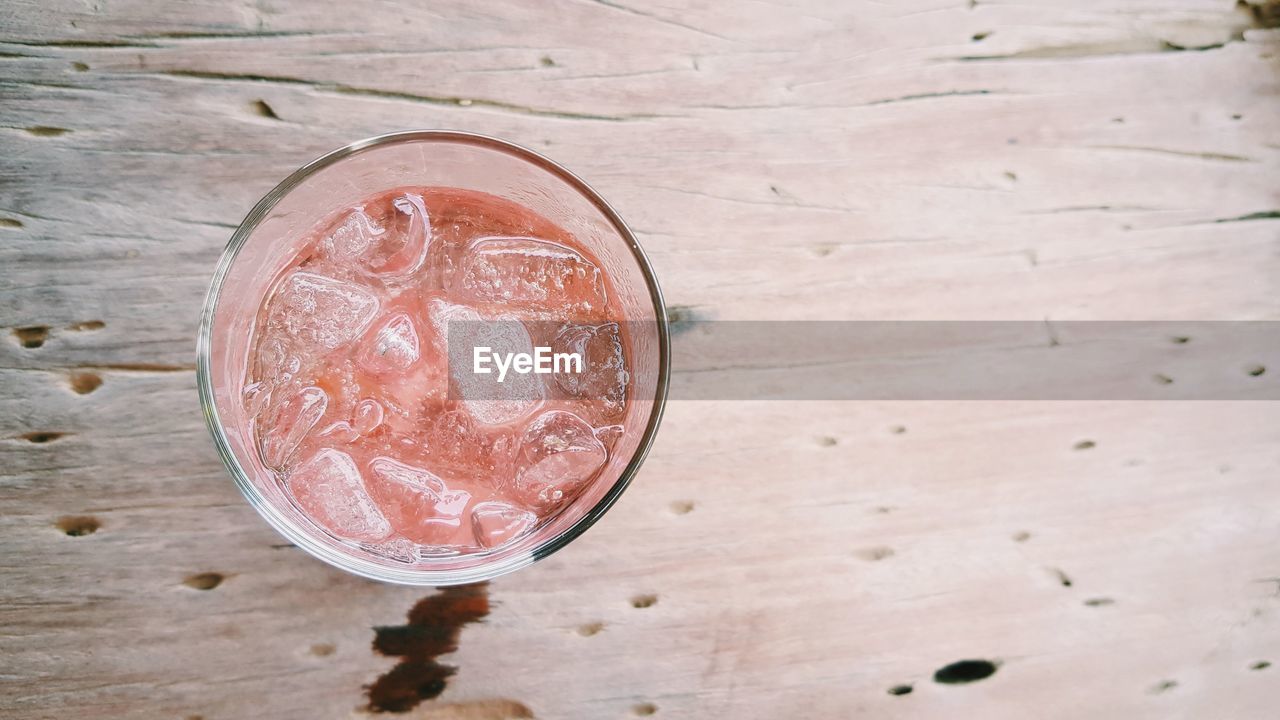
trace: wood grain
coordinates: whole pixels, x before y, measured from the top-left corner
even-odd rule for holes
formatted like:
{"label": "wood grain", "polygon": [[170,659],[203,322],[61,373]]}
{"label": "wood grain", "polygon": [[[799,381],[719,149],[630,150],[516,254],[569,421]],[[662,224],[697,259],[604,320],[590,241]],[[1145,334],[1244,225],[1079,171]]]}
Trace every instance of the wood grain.
{"label": "wood grain", "polygon": [[[554,0],[545,3],[73,0],[10,0],[0,15],[0,717],[343,718],[366,714],[365,689],[397,662],[372,651],[375,627],[397,626],[427,593],[351,578],[285,545],[239,496],[211,449],[196,400],[193,355],[198,313],[215,261],[232,230],[260,195],[308,159],[358,138],[402,128],[452,127],[501,136],[545,152],[589,180],[637,230],[678,313],[703,319],[1279,319],[1280,263],[1280,38],[1274,9],[1217,0],[741,2]],[[785,717],[1274,718],[1280,665],[1280,413],[1271,402],[673,402],[655,450],[636,484],[603,522],[559,555],[489,586],[490,615],[462,629],[446,689],[406,718]],[[935,682],[934,671],[966,658],[993,662],[995,674],[965,685]]]}

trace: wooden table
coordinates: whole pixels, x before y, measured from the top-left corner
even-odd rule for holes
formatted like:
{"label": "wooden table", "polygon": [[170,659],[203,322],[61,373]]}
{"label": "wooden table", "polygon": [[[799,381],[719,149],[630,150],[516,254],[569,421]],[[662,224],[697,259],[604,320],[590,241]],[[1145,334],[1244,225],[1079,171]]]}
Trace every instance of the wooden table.
{"label": "wooden table", "polygon": [[372,708],[365,690],[402,660],[371,649],[376,627],[398,627],[430,591],[363,582],[289,547],[243,500],[216,458],[198,407],[192,358],[199,311],[216,259],[239,220],[262,194],[303,162],[355,139],[397,129],[449,127],[501,136],[549,154],[589,180],[636,229],[678,314],[705,319],[1277,320],[1280,270],[1280,30],[1276,5],[1213,0],[707,2],[580,0],[490,2],[9,0],[0,11],[0,611],[0,716],[8,718],[348,718],[380,709],[446,718],[1275,718],[1280,689],[1280,409],[1267,402],[673,402],[649,462],[621,503],[580,541],[543,563],[489,585],[487,617],[461,626],[446,685],[408,689],[438,698]]}

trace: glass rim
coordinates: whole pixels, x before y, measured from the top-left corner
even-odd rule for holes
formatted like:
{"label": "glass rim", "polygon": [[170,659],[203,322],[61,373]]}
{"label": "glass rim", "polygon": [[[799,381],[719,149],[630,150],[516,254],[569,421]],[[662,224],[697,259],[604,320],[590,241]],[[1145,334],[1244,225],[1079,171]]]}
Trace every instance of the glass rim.
{"label": "glass rim", "polygon": [[[664,299],[651,264],[632,231],[604,198],[582,179],[551,159],[515,143],[478,133],[450,130],[410,130],[387,133],[359,140],[325,154],[295,170],[259,200],[237,227],[219,258],[203,307],[197,342],[197,373],[198,393],[205,420],[223,464],[250,505],[281,535],[309,554],[337,568],[370,579],[405,585],[442,587],[490,580],[544,559],[577,538],[603,516],[621,496],[642,465],[656,437],[667,399],[670,370],[669,328]],[[248,238],[278,202],[313,174],[345,159],[373,148],[414,140],[465,144],[502,152],[535,165],[566,183],[599,210],[627,245],[641,271],[653,305],[658,334],[658,373],[652,411],[635,452],[606,494],[570,526],[528,550],[498,561],[461,569],[394,568],[326,546],[288,518],[259,491],[237,459],[224,432],[215,401],[210,369],[213,322],[225,277]]]}

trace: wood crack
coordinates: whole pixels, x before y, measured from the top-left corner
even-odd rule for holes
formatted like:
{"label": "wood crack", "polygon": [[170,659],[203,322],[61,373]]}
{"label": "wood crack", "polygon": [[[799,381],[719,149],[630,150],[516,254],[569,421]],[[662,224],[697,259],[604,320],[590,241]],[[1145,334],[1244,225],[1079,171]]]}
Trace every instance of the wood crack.
{"label": "wood crack", "polygon": [[881,99],[868,102],[860,106],[864,107],[883,105],[897,103],[948,97],[978,96],[991,95],[993,91],[985,89],[967,90],[932,92],[904,95],[899,97]]}
{"label": "wood crack", "polygon": [[293,77],[183,70],[165,70],[156,74],[174,77],[233,82],[258,82],[305,86],[317,92],[359,96],[414,102],[438,106],[467,108],[478,107],[510,112],[530,116],[572,120],[616,122],[627,122],[677,116],[639,113],[613,115],[576,112],[541,108],[500,101],[452,96],[438,96],[314,81]]}
{"label": "wood crack", "polygon": [[1088,149],[1130,151],[1160,154],[1172,156],[1217,161],[1253,163],[1257,161],[1251,158],[1238,155],[1212,152],[1186,151],[1147,146],[1109,145],[1087,145]]}
{"label": "wood crack", "polygon": [[678,21],[607,0],[589,0],[596,4],[635,16],[643,18],[662,24],[692,32],[708,37],[727,42],[734,42],[731,38],[699,28],[695,26]]}

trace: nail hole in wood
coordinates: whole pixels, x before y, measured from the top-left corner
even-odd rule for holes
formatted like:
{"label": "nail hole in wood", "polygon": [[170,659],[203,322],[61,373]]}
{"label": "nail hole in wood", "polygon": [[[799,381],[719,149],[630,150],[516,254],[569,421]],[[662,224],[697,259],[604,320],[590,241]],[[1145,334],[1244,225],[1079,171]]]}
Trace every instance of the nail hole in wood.
{"label": "nail hole in wood", "polygon": [[605,626],[603,622],[596,621],[596,622],[585,623],[577,628],[577,634],[583,637],[590,637],[595,635],[602,631]]}
{"label": "nail hole in wood", "polygon": [[1021,543],[1029,540],[1032,536],[1030,532],[1024,531],[1018,531],[1011,536],[1013,541]]}
{"label": "nail hole in wood", "polygon": [[682,500],[680,501],[676,501],[671,504],[671,509],[674,514],[679,515],[685,515],[693,511],[695,507],[695,502],[688,500]]}
{"label": "nail hole in wood", "polygon": [[29,442],[37,444],[43,444],[55,441],[65,436],[67,433],[48,431],[36,431],[24,434],[21,437]]}
{"label": "nail hole in wood", "polygon": [[827,447],[835,446],[838,442],[837,438],[830,436],[823,436],[818,438],[817,442],[818,446]]}
{"label": "nail hole in wood", "polygon": [[658,599],[657,595],[651,594],[644,594],[642,595],[638,595],[632,598],[631,603],[633,607],[638,609],[651,607],[657,603]]}
{"label": "nail hole in wood", "polygon": [[257,99],[252,103],[252,107],[255,113],[262,117],[278,120],[279,117],[271,106],[262,99]]}
{"label": "nail hole in wood", "polygon": [[991,676],[997,671],[997,665],[991,661],[978,659],[967,659],[950,664],[937,670],[934,675],[934,681],[941,684],[965,684],[981,680]]}
{"label": "nail hole in wood", "polygon": [[1261,365],[1254,365],[1247,370],[1248,374],[1253,377],[1257,377],[1261,376],[1266,372],[1266,368]]}
{"label": "nail hole in wood", "polygon": [[989,37],[992,33],[988,31],[986,32],[980,32],[976,33],[971,36],[971,40],[974,42],[979,42]]}
{"label": "nail hole in wood", "polygon": [[83,72],[87,71],[91,68],[88,64],[81,62],[73,62],[72,65],[73,69],[78,72]]}
{"label": "nail hole in wood", "polygon": [[1160,694],[1176,688],[1178,684],[1177,680],[1164,680],[1149,688],[1149,694]]}
{"label": "nail hole in wood", "polygon": [[1084,450],[1091,449],[1097,446],[1095,441],[1086,439],[1076,442],[1073,447],[1076,450]]}
{"label": "nail hole in wood", "polygon": [[84,331],[94,331],[99,330],[105,327],[105,322],[98,320],[92,320],[88,321],[84,321],[73,324],[67,327],[70,330],[79,332]]}
{"label": "nail hole in wood", "polygon": [[1264,670],[1271,667],[1271,661],[1262,660],[1251,664],[1250,669],[1254,671],[1259,671]]}
{"label": "nail hole in wood", "polygon": [[895,552],[892,548],[885,546],[874,547],[866,548],[855,551],[855,555],[861,559],[871,562],[877,562],[893,556]]}
{"label": "nail hole in wood", "polygon": [[1170,338],[1172,343],[1177,344],[1188,344],[1191,340],[1191,336],[1174,336]]}
{"label": "nail hole in wood", "polygon": [[913,686],[904,684],[905,685],[899,685],[889,688],[887,692],[893,696],[900,696],[907,695],[913,692]]}
{"label": "nail hole in wood", "polygon": [[554,67],[556,64],[554,60],[549,56],[545,55],[540,58],[540,64],[544,67]]}
{"label": "nail hole in wood", "polygon": [[1098,598],[1091,598],[1084,601],[1083,605],[1090,607],[1100,607],[1114,605],[1115,599],[1104,597]]}
{"label": "nail hole in wood", "polygon": [[30,349],[39,348],[44,344],[48,337],[50,329],[48,326],[28,326],[13,329],[12,334],[17,340],[22,347]]}
{"label": "nail hole in wood", "polygon": [[324,657],[334,654],[336,647],[330,643],[318,643],[312,645],[309,649],[310,654],[317,657]]}
{"label": "nail hole in wood", "polygon": [[91,516],[62,516],[55,521],[55,526],[66,535],[73,537],[78,537],[93,534],[101,527],[101,523],[95,518]]}
{"label": "nail hole in wood", "polygon": [[11,218],[0,218],[0,227],[19,228],[24,227],[24,224],[19,220]]}
{"label": "nail hole in wood", "polygon": [[223,582],[224,578],[222,574],[214,572],[205,572],[192,575],[183,580],[183,584],[187,586],[195,589],[204,591],[211,590],[217,587]]}
{"label": "nail hole in wood", "polygon": [[95,373],[83,372],[72,374],[69,379],[71,388],[75,393],[83,395],[91,393],[97,389],[102,385],[103,381],[101,377]]}
{"label": "nail hole in wood", "polygon": [[1069,576],[1063,571],[1057,568],[1049,568],[1050,572],[1054,575],[1063,587],[1073,587],[1073,582]]}
{"label": "nail hole in wood", "polygon": [[645,702],[634,705],[632,709],[633,714],[637,716],[653,716],[657,711],[657,706],[652,703]]}
{"label": "nail hole in wood", "polygon": [[1164,385],[1168,385],[1174,383],[1174,379],[1168,376],[1163,374],[1158,373],[1153,376],[1153,380],[1158,384]]}
{"label": "nail hole in wood", "polygon": [[25,129],[29,134],[40,137],[57,137],[71,132],[69,129],[57,127],[45,126],[32,126]]}

